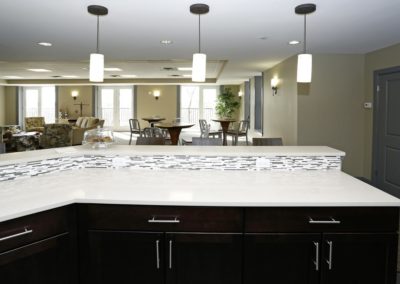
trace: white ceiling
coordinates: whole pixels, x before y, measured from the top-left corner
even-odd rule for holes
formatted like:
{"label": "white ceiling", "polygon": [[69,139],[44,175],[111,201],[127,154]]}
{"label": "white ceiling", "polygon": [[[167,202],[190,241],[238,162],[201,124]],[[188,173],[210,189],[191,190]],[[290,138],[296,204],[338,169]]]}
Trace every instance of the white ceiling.
{"label": "white ceiling", "polygon": [[[83,79],[88,77],[87,67],[89,54],[95,50],[96,36],[96,17],[87,13],[87,6],[93,4],[106,6],[109,10],[109,15],[100,18],[100,50],[106,57],[106,66],[123,68],[118,74],[136,74],[140,78],[169,78],[172,73],[163,71],[162,67],[173,65],[190,66],[191,55],[197,48],[197,34],[198,22],[197,17],[189,12],[189,6],[198,2],[191,0],[92,0],[0,0],[0,79],[8,75],[21,76],[28,79],[45,79],[57,75],[76,75]],[[202,51],[206,53],[211,65],[207,72],[207,78],[217,78],[218,84],[240,83],[302,50],[302,45],[291,46],[286,43],[294,39],[302,40],[303,28],[303,17],[294,13],[294,7],[305,2],[297,0],[208,0],[199,2],[210,5],[210,13],[202,17]],[[308,16],[308,50],[313,53],[365,53],[400,42],[400,0],[314,0],[318,11]],[[44,68],[51,65],[52,73],[34,73],[26,71],[27,68]],[[43,41],[53,43],[53,47],[41,47],[36,44]],[[166,46],[161,45],[159,40],[172,39],[173,44]],[[264,41],[258,37],[268,37]]]}

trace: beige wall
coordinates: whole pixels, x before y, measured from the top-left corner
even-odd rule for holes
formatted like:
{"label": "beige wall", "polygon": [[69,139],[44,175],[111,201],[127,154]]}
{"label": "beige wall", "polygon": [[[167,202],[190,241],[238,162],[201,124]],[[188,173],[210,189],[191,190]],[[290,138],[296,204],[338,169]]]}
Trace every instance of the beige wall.
{"label": "beige wall", "polygon": [[[365,102],[373,102],[374,89],[373,82],[374,71],[391,67],[400,66],[400,44],[395,45],[366,54],[365,63]],[[365,145],[365,150],[364,154],[365,158],[364,165],[364,177],[371,177],[372,161],[373,118],[373,110],[371,109],[366,111],[364,115],[365,123],[365,133],[364,137]]]}
{"label": "beige wall", "polygon": [[[271,69],[264,72],[264,114],[263,127],[264,137],[282,137],[284,145],[297,145],[297,94],[296,71],[297,57],[295,56],[284,61]],[[272,77],[277,77],[279,80],[277,95],[273,96],[270,82]]]}
{"label": "beige wall", "polygon": [[363,107],[364,95],[364,55],[315,55],[313,58],[313,79],[309,91],[298,95],[298,145],[326,145],[346,152],[346,156],[343,163],[343,170],[348,173],[355,176],[363,176],[364,149],[364,111]]}
{"label": "beige wall", "polygon": [[5,124],[18,124],[17,111],[17,87],[7,86],[9,87],[5,87],[5,97],[6,109],[5,120]]}
{"label": "beige wall", "polygon": [[5,88],[4,86],[0,86],[0,125],[5,125],[6,117],[6,109],[5,92]]}
{"label": "beige wall", "polygon": [[[177,85],[142,85],[137,87],[137,117],[140,121],[141,127],[143,128],[148,126],[148,123],[140,118],[158,115],[167,119],[163,122],[170,122],[176,118],[177,114]],[[152,94],[148,94],[155,90],[159,90],[161,94],[158,100],[155,99]]]}
{"label": "beige wall", "polygon": [[[82,113],[83,116],[93,116],[92,109],[93,109],[92,100],[92,86],[58,86],[58,111],[62,111],[63,113],[68,112],[68,118],[76,118],[80,116],[80,106],[75,104],[81,104],[79,103],[87,104],[83,106]],[[78,91],[79,95],[75,101],[71,96],[71,91]]]}

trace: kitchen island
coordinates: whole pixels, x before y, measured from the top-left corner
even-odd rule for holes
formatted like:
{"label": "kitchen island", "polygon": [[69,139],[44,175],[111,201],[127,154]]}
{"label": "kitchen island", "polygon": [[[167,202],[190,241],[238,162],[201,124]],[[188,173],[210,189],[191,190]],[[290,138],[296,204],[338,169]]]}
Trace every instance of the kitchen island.
{"label": "kitchen island", "polygon": [[[49,283],[76,283],[78,277],[82,283],[132,283],[259,283],[263,278],[271,283],[361,283],[395,283],[399,200],[342,172],[340,163],[345,153],[326,147],[234,147],[202,147],[115,146],[107,150],[98,151],[83,147],[77,147],[0,155],[0,213],[0,249],[0,275],[7,275],[12,284],[13,271],[23,267],[27,271],[26,261],[37,256],[40,251],[47,252],[42,258],[43,263],[52,263],[53,270],[41,267],[35,260],[35,271],[54,271],[47,274]],[[55,255],[63,255],[71,261],[63,265],[54,260]],[[25,283],[46,283],[33,281]]]}

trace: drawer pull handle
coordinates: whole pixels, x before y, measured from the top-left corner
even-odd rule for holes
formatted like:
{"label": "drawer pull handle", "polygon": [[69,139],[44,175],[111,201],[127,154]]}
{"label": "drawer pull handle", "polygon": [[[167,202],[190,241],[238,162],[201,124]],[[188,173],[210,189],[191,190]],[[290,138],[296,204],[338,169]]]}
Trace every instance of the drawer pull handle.
{"label": "drawer pull handle", "polygon": [[29,229],[29,230],[26,228],[24,228],[24,231],[13,235],[8,236],[1,238],[0,237],[0,242],[3,241],[14,238],[29,234],[33,233],[33,230]]}
{"label": "drawer pull handle", "polygon": [[336,220],[335,219],[331,217],[330,220],[315,220],[310,217],[309,218],[309,224],[341,224],[341,222],[342,221]]}
{"label": "drawer pull handle", "polygon": [[180,223],[180,220],[176,217],[173,219],[156,219],[154,216],[153,218],[148,220],[148,223],[172,223],[177,224],[175,223]]}

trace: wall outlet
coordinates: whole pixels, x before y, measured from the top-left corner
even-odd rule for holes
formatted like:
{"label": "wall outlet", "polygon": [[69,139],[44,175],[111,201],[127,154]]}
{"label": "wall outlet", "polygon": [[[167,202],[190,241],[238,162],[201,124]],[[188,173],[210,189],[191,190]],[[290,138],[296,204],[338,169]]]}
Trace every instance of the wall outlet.
{"label": "wall outlet", "polygon": [[372,102],[365,102],[364,104],[364,108],[367,109],[372,109]]}

